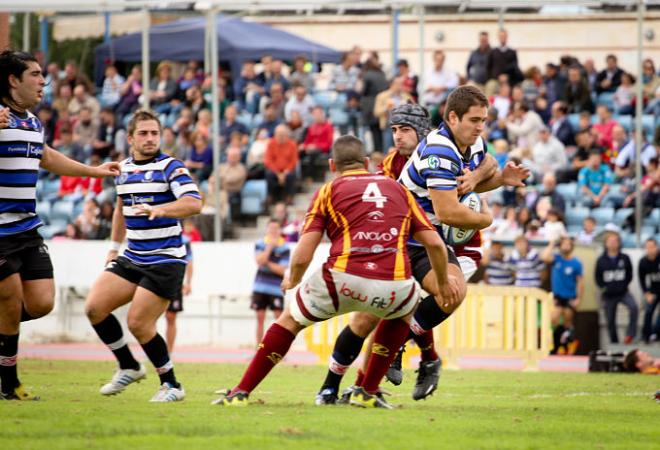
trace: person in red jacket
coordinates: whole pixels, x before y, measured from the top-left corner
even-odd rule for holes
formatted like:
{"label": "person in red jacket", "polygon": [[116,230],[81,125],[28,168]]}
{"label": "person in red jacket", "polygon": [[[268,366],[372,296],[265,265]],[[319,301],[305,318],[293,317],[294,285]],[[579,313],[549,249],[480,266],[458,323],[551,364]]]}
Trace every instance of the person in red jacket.
{"label": "person in red jacket", "polygon": [[289,128],[285,125],[278,125],[275,129],[274,137],[270,139],[265,153],[264,160],[269,196],[269,204],[275,201],[280,201],[284,196],[284,201],[288,204],[292,203],[293,196],[295,192],[296,174],[295,173],[298,161],[298,153],[295,142],[289,137]]}
{"label": "person in red jacket", "polygon": [[315,106],[312,111],[313,123],[307,128],[305,137],[303,142],[300,146],[300,152],[301,166],[303,178],[313,178],[322,180],[327,167],[327,161],[330,150],[332,146],[334,130],[333,126],[326,118],[324,109],[319,106]]}

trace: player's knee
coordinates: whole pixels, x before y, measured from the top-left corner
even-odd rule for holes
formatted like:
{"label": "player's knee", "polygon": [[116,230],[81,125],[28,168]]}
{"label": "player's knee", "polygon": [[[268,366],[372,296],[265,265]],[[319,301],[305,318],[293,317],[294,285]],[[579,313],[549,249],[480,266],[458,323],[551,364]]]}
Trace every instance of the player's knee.
{"label": "player's knee", "polygon": [[130,332],[141,342],[141,338],[143,338],[150,333],[151,328],[150,324],[147,324],[142,320],[138,317],[129,316],[127,321],[127,325]]}
{"label": "player's knee", "polygon": [[168,326],[172,326],[176,324],[176,313],[169,311],[167,312],[166,313],[166,321],[168,325]]}
{"label": "player's knee", "polygon": [[99,307],[99,305],[93,302],[87,301],[85,304],[85,314],[93,325],[103,320],[107,314],[104,309]]}
{"label": "player's knee", "polygon": [[25,305],[26,310],[32,318],[36,319],[45,316],[51,312],[54,306],[54,302],[52,298],[47,298],[37,302],[31,302]]}
{"label": "player's knee", "polygon": [[351,319],[350,326],[351,331],[358,336],[362,337],[366,337],[376,326],[378,324],[379,318],[370,314],[366,313],[355,313]]}

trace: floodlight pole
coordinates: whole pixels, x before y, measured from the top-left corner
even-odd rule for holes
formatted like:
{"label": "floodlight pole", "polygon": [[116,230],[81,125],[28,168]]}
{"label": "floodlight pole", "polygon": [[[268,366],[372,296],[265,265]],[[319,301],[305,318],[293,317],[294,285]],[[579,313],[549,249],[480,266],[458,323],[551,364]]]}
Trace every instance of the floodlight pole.
{"label": "floodlight pole", "polygon": [[392,11],[391,28],[392,26],[391,34],[392,44],[391,42],[392,52],[392,76],[396,76],[396,69],[399,56],[399,33],[400,11],[400,7],[397,5],[392,5]]}
{"label": "floodlight pole", "polygon": [[44,68],[48,65],[49,59],[49,41],[48,37],[49,33],[49,24],[48,19],[45,15],[41,15],[39,19],[40,28],[40,49],[43,54],[43,62]]}
{"label": "floodlight pole", "polygon": [[642,205],[641,188],[642,169],[641,168],[641,157],[643,142],[642,118],[643,110],[642,78],[643,28],[644,0],[637,0],[637,66],[636,101],[635,132],[635,180],[637,184],[637,188],[635,194],[635,233],[637,246],[641,248]]}
{"label": "floodlight pole", "polygon": [[416,6],[418,10],[419,32],[419,66],[418,83],[417,90],[420,98],[418,100],[419,102],[424,91],[425,85],[425,7],[422,3]]}
{"label": "floodlight pole", "polygon": [[218,82],[218,68],[219,64],[218,45],[217,22],[218,8],[214,7],[209,10],[208,15],[209,44],[212,86],[212,129],[211,138],[213,153],[213,170],[212,175],[215,181],[214,192],[214,205],[215,209],[214,224],[214,241],[219,243],[222,239],[222,221],[220,195],[220,185],[221,181],[218,168],[220,164],[220,148],[219,141],[220,119]]}
{"label": "floodlight pole", "polygon": [[23,52],[29,52],[31,45],[30,38],[30,28],[31,30],[30,21],[31,15],[28,11],[24,14],[23,29]]}
{"label": "floodlight pole", "polygon": [[150,103],[149,99],[150,95],[150,57],[149,50],[150,44],[149,40],[150,22],[150,16],[148,8],[143,8],[143,15],[142,38],[142,108],[149,108]]}

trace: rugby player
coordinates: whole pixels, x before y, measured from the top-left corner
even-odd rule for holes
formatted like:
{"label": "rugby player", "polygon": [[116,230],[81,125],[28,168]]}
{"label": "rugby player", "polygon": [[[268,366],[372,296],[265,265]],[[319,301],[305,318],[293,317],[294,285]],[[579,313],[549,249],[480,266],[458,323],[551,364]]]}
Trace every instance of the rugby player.
{"label": "rugby player", "polygon": [[38,118],[28,110],[40,103],[43,98],[45,83],[41,68],[33,55],[19,51],[5,50],[0,53],[0,386],[0,399],[37,400],[37,396],[26,391],[17,376],[17,359],[20,322],[36,319],[49,313],[53,309],[55,288],[53,278],[53,269],[47,248],[37,230],[43,224],[35,212],[36,202],[36,185],[40,168],[62,175],[86,177],[116,176],[119,172],[117,163],[107,163],[93,168],[68,158],[44,143],[44,130]]}
{"label": "rugby player", "polygon": [[[107,256],[106,267],[93,285],[86,302],[85,311],[95,331],[116,357],[119,367],[110,382],[101,387],[100,392],[104,395],[119,394],[130,384],[146,377],[145,368],[133,356],[123,336],[122,326],[112,312],[119,307],[131,302],[127,320],[129,329],[140,344],[159,375],[161,387],[152,398],[151,402],[169,402],[183,400],[185,391],[176,378],[166,343],[156,329],[156,321],[165,312],[170,302],[180,298],[186,265],[186,249],[182,239],[182,228],[179,220],[199,213],[202,205],[200,193],[184,164],[160,151],[161,124],[153,111],[137,110],[128,125],[128,139],[133,155],[120,163],[121,174],[116,180],[118,198],[112,224],[112,246]],[[126,236],[128,242],[127,248],[120,257],[118,250]]]}
{"label": "rugby player", "polygon": [[342,136],[333,145],[330,170],[340,175],[317,192],[306,216],[301,238],[291,259],[290,274],[283,282],[282,288],[287,291],[299,285],[324,232],[328,233],[331,243],[330,255],[326,263],[296,289],[295,298],[282,315],[269,329],[255,356],[239,384],[214,403],[229,406],[245,405],[251,392],[286,354],[297,333],[313,323],[353,311],[364,311],[384,319],[376,329],[373,348],[362,384],[353,391],[350,403],[364,407],[392,408],[378,393],[379,383],[409,332],[408,320],[418,300],[419,288],[413,278],[406,250],[406,242],[411,234],[426,248],[439,293],[445,301],[457,301],[459,294],[456,284],[447,278],[447,250],[442,240],[409,193],[392,179],[367,172],[368,163],[362,142],[353,136]]}

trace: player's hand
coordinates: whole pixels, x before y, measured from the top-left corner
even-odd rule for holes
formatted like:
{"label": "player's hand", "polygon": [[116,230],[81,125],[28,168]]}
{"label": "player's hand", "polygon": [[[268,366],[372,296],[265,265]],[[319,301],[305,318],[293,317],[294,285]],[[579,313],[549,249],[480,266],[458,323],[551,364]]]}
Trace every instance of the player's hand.
{"label": "player's hand", "polygon": [[115,177],[120,175],[120,166],[118,162],[108,162],[93,168],[93,172],[90,176],[97,178],[107,177],[110,176]]}
{"label": "player's hand", "polygon": [[141,203],[143,204],[137,204],[133,206],[134,212],[138,215],[149,215],[149,220],[153,220],[157,218],[166,216],[163,209],[157,207],[155,208],[149,204]]}
{"label": "player's hand", "polygon": [[438,285],[439,290],[440,304],[443,308],[447,310],[452,311],[459,306],[462,300],[459,289],[458,282],[455,277],[449,276],[446,283]]}
{"label": "player's hand", "polygon": [[579,307],[580,303],[580,299],[572,299],[574,300],[570,300],[569,303],[574,309],[577,309]]}
{"label": "player's hand", "polygon": [[525,185],[523,181],[529,177],[532,172],[527,168],[522,165],[518,165],[513,162],[509,161],[502,170],[502,178],[503,184],[509,186],[524,187]]}
{"label": "player's hand", "polygon": [[191,284],[189,283],[184,283],[182,287],[182,294],[183,296],[187,296],[190,295],[191,291]]}
{"label": "player's hand", "polygon": [[474,171],[472,171],[467,168],[463,169],[463,174],[456,178],[459,183],[457,190],[458,194],[462,196],[463,195],[474,191],[478,183],[477,176]]}
{"label": "player's hand", "polygon": [[282,282],[281,285],[281,289],[283,293],[293,288],[296,285],[293,285],[289,277],[287,276],[285,277],[284,277]]}
{"label": "player's hand", "polygon": [[8,128],[9,124],[9,114],[10,110],[7,108],[1,108],[0,111],[0,129],[7,128]]}
{"label": "player's hand", "polygon": [[653,304],[653,303],[655,300],[655,296],[653,293],[649,292],[648,292],[644,294],[645,299],[648,304]]}
{"label": "player's hand", "polygon": [[106,256],[105,265],[106,266],[116,259],[117,259],[118,255],[118,250],[110,250]]}

